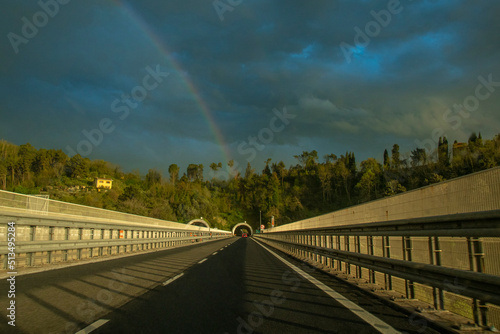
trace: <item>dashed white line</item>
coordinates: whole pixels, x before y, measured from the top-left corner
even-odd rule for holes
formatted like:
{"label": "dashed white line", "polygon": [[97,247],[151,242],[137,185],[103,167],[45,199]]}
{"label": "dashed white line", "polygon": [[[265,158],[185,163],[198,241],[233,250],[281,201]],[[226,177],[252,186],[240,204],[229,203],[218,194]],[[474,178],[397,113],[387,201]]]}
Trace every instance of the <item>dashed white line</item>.
{"label": "dashed white line", "polygon": [[281,261],[290,267],[303,277],[308,280],[331,297],[348,309],[364,321],[380,332],[386,334],[394,334],[401,333],[391,326],[367,311],[358,305],[326,285],[289,262],[282,258],[259,242],[255,240],[253,240]]}
{"label": "dashed white line", "polygon": [[213,253],[211,254],[214,255],[215,255],[219,252],[215,252]]}
{"label": "dashed white line", "polygon": [[176,276],[162,283],[163,286],[165,286],[171,283],[177,279],[184,275],[184,273],[180,273],[182,274],[179,274]]}
{"label": "dashed white line", "polygon": [[200,264],[208,260],[206,259],[208,258],[206,258],[202,259],[202,260],[197,263]]}
{"label": "dashed white line", "polygon": [[107,323],[110,320],[108,319],[102,319],[95,321],[95,322],[83,329],[75,333],[76,334],[86,334],[91,333],[91,332]]}

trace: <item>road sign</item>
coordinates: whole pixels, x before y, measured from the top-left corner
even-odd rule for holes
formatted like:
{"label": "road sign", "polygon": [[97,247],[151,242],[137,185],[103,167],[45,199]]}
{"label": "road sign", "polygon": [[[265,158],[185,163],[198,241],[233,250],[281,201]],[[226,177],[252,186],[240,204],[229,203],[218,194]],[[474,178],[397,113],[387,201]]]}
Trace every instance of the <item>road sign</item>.
{"label": "road sign", "polygon": [[265,225],[262,224],[260,227],[261,230],[264,230],[265,229]]}

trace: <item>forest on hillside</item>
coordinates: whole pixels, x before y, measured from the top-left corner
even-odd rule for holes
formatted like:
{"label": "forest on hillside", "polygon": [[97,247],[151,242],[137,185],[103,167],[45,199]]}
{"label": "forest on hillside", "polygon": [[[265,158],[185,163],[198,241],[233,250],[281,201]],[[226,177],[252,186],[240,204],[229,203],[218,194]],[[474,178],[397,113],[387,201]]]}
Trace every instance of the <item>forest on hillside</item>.
{"label": "forest on hillside", "polygon": [[[261,214],[263,223],[268,223],[273,215],[278,225],[314,216],[349,206],[392,195],[500,165],[500,134],[491,139],[484,140],[473,132],[467,143],[449,144],[446,137],[440,138],[436,151],[429,155],[424,148],[417,148],[411,152],[401,153],[397,144],[384,152],[382,163],[372,157],[357,164],[354,152],[348,152],[339,156],[330,154],[320,158],[315,150],[294,156],[298,163],[288,167],[282,162],[265,161],[265,168],[258,173],[249,163],[243,173],[231,173],[229,178],[223,179],[215,177],[220,170],[226,167],[221,162],[211,164],[208,171],[212,178],[204,180],[204,165],[190,164],[184,174],[176,164],[170,165],[167,176],[152,167],[144,177],[137,171],[126,173],[118,166],[102,160],[92,160],[76,155],[69,158],[62,150],[50,149],[37,149],[28,143],[19,146],[0,140],[0,189],[27,194],[48,194],[52,199],[174,221],[185,222],[201,216],[217,228],[227,229],[244,220],[257,228]],[[93,186],[95,177],[113,178],[113,189],[99,191]],[[234,161],[229,161],[227,167],[234,166]]]}

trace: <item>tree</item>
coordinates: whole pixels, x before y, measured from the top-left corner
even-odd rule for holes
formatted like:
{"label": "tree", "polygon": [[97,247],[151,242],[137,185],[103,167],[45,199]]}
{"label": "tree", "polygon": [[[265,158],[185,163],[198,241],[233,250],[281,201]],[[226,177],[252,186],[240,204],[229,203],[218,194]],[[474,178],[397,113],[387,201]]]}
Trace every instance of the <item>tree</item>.
{"label": "tree", "polygon": [[169,167],[168,171],[170,176],[170,182],[175,185],[176,181],[177,182],[180,169],[177,164],[171,164]]}
{"label": "tree", "polygon": [[220,162],[217,164],[213,162],[213,163],[209,164],[211,165],[209,166],[213,173],[213,178],[211,179],[215,179],[215,177],[217,173],[218,169],[222,168],[222,163]]}
{"label": "tree", "polygon": [[79,178],[86,177],[89,172],[90,161],[88,158],[84,158],[79,154],[76,155],[69,159],[69,161],[67,165],[67,172],[68,176],[75,178]]}
{"label": "tree", "polygon": [[7,169],[10,173],[11,181],[11,185],[12,189],[16,184],[15,179],[19,157],[18,153],[19,151],[19,147],[15,145],[9,143],[9,145],[2,145],[3,153],[3,159],[5,160],[5,164]]}
{"label": "tree", "polygon": [[305,151],[300,155],[296,155],[294,156],[305,170],[308,171],[312,170],[316,164],[318,159],[318,154],[316,150],[314,150],[310,152]]}
{"label": "tree", "polygon": [[369,158],[361,163],[361,173],[362,175],[360,180],[355,187],[359,191],[360,200],[363,202],[378,198],[379,196],[380,180],[380,176],[382,173],[382,168],[378,162],[374,158]]}
{"label": "tree", "polygon": [[322,164],[318,165],[318,176],[320,180],[321,184],[322,191],[323,197],[323,201],[325,202],[329,200],[331,196],[331,180],[333,175],[333,171],[330,163],[324,163],[326,164]]}
{"label": "tree", "polygon": [[367,170],[362,176],[360,180],[356,186],[355,187],[360,193],[360,200],[361,202],[365,202],[370,200],[373,199],[372,192],[375,185],[376,180],[376,176],[374,172],[371,170]]}
{"label": "tree", "polygon": [[281,186],[283,189],[283,180],[287,173],[286,167],[283,161],[281,161],[277,164],[273,163],[272,166],[272,172],[277,174],[277,175],[281,180]]}
{"label": "tree", "polygon": [[146,176],[145,180],[148,188],[150,188],[155,185],[160,184],[161,184],[162,180],[162,176],[161,172],[155,169],[149,169],[149,170]]}
{"label": "tree", "polygon": [[198,169],[198,165],[194,164],[189,164],[187,168],[187,176],[189,180],[189,181],[193,182],[192,181],[196,180]]}
{"label": "tree", "polygon": [[326,154],[328,155],[324,155],[325,164],[326,163],[333,163],[337,160],[337,156],[334,154]]}
{"label": "tree", "polygon": [[345,193],[347,197],[347,203],[350,204],[351,202],[351,197],[350,184],[351,174],[350,170],[346,167],[346,162],[347,158],[343,156],[340,158],[335,165],[335,173],[336,175],[342,182]]}
{"label": "tree", "polygon": [[119,200],[122,201],[132,200],[133,199],[140,200],[142,191],[138,185],[130,185],[125,188],[123,192],[119,197]]}
{"label": "tree", "polygon": [[91,174],[95,177],[103,177],[110,176],[113,172],[109,167],[109,163],[105,161],[101,160],[94,160],[90,162],[90,166],[89,170]]}
{"label": "tree", "polygon": [[383,159],[383,166],[385,170],[387,170],[389,169],[391,164],[390,161],[389,155],[387,149],[384,150]]}
{"label": "tree", "polygon": [[7,185],[7,175],[8,173],[6,164],[4,160],[0,160],[0,178],[2,189],[3,190],[5,190]]}
{"label": "tree", "polygon": [[438,144],[438,164],[440,168],[443,172],[445,170],[449,167],[450,163],[449,154],[448,142],[446,137],[443,137],[443,140],[440,136]]}
{"label": "tree", "polygon": [[391,152],[392,155],[391,166],[394,169],[399,169],[401,164],[399,149],[399,145],[398,144],[394,144],[392,149]]}
{"label": "tree", "polygon": [[412,167],[421,166],[425,165],[427,162],[427,155],[425,149],[420,148],[416,148],[416,149],[411,151],[411,163]]}
{"label": "tree", "polygon": [[189,181],[193,182],[194,181],[198,181],[202,182],[203,180],[203,166],[201,163],[200,165],[194,164],[189,164],[187,168],[187,176],[189,180]]}
{"label": "tree", "polygon": [[40,173],[45,171],[49,169],[51,164],[51,160],[50,153],[48,150],[44,149],[40,149],[36,154],[33,162],[32,163],[32,168],[35,173]]}
{"label": "tree", "polygon": [[398,180],[392,180],[386,183],[385,197],[386,196],[392,196],[396,194],[401,193],[406,191],[406,188],[400,184]]}
{"label": "tree", "polygon": [[227,164],[229,168],[229,173],[231,174],[229,175],[234,174],[234,178],[237,179],[239,175],[239,172],[233,170],[233,168],[235,164],[234,160],[229,160]]}
{"label": "tree", "polygon": [[268,158],[265,162],[265,167],[262,173],[264,175],[271,176],[272,173],[270,168],[269,165],[272,159],[270,158]]}
{"label": "tree", "polygon": [[197,170],[197,175],[196,173],[197,179],[198,181],[203,182],[203,174],[204,168],[203,164],[199,164]]}
{"label": "tree", "polygon": [[19,160],[18,164],[19,168],[22,173],[23,180],[30,180],[31,176],[30,174],[31,168],[37,154],[37,150],[29,143],[19,146]]}
{"label": "tree", "polygon": [[255,170],[253,169],[252,168],[250,162],[248,162],[247,165],[245,172],[245,179],[248,180],[255,174]]}

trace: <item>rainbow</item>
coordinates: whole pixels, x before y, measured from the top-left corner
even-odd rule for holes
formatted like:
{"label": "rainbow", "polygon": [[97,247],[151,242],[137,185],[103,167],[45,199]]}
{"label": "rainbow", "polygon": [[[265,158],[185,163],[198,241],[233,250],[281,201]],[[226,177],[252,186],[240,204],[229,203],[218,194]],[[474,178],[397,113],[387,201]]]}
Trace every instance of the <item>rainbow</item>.
{"label": "rainbow", "polygon": [[[112,0],[122,11],[135,25],[155,47],[167,60],[170,65],[179,73],[185,72],[180,65],[170,54],[164,43],[154,32],[148,23],[137,13],[136,13],[132,7],[122,0]],[[225,163],[231,160],[231,155],[227,146],[220,128],[218,127],[210,110],[201,96],[201,95],[193,83],[187,75],[179,75],[181,82],[186,88],[196,104],[201,113],[204,117],[210,129],[214,136],[221,151],[223,158],[226,159]]]}

